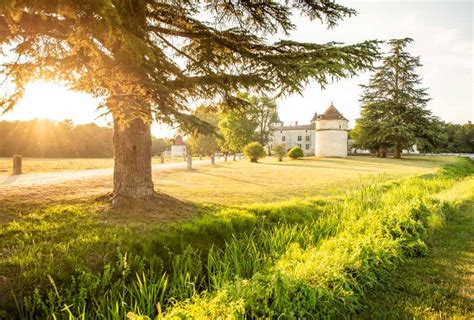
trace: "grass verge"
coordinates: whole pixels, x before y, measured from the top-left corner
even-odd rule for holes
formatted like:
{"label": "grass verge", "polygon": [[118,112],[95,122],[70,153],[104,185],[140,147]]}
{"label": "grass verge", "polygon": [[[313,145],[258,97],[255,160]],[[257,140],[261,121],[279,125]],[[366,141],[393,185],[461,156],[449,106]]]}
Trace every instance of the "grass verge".
{"label": "grass verge", "polygon": [[365,319],[471,319],[474,315],[474,200],[473,198],[462,205],[459,211],[444,223],[440,223],[435,227],[435,231],[428,243],[429,255],[423,257],[406,259],[393,274],[383,285],[370,292],[364,300],[365,309],[357,318]]}
{"label": "grass verge", "polygon": [[[365,293],[378,284],[407,256],[427,254],[425,241],[433,224],[455,213],[459,204],[465,200],[458,192],[448,193],[462,183],[461,178],[474,173],[472,162],[460,160],[435,175],[405,179],[394,183],[371,184],[339,197],[296,200],[277,203],[226,208],[203,208],[208,213],[189,222],[143,228],[104,228],[87,209],[75,206],[59,206],[46,209],[38,216],[32,215],[8,226],[0,235],[8,250],[2,260],[2,270],[10,270],[3,284],[11,288],[17,299],[17,317],[73,317],[121,319],[130,316],[210,318],[223,317],[233,318],[246,317],[252,318],[282,316],[286,318],[317,317],[339,317],[357,313],[362,309]],[[90,269],[91,262],[83,259],[92,259],[96,269]]]}

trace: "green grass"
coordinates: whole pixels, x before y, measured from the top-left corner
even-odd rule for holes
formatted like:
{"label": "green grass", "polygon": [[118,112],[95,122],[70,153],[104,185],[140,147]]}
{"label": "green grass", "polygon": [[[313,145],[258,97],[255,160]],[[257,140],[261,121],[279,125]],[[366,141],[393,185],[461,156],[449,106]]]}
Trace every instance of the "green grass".
{"label": "green grass", "polygon": [[[195,318],[214,318],[221,316],[254,318],[281,315],[287,318],[296,318],[311,314],[338,318],[356,314],[364,309],[366,294],[391,277],[397,265],[403,264],[409,256],[423,256],[428,252],[426,246],[431,230],[444,223],[446,217],[455,216],[459,205],[473,196],[473,180],[465,177],[474,173],[472,164],[468,160],[418,159],[386,162],[367,158],[307,160],[276,164],[270,160],[266,163],[252,166],[246,162],[226,164],[212,168],[224,183],[238,167],[254,177],[284,167],[295,176],[303,176],[313,170],[321,177],[323,170],[344,171],[346,175],[362,167],[374,172],[392,167],[392,178],[363,180],[363,184],[347,189],[347,180],[341,180],[340,194],[327,197],[303,196],[297,199],[264,204],[251,204],[257,198],[266,199],[263,193],[251,196],[246,205],[237,205],[234,196],[218,188],[201,194],[216,195],[213,204],[228,203],[227,207],[210,205],[211,201],[191,202],[198,213],[192,220],[164,225],[161,218],[153,218],[161,209],[150,212],[111,212],[100,202],[72,200],[68,203],[46,204],[35,209],[17,206],[8,207],[14,219],[4,223],[0,235],[2,246],[0,299],[4,317],[9,314],[25,317],[68,317],[70,313],[76,316],[122,319],[130,312],[151,316],[191,315]],[[390,182],[397,176],[410,175],[406,171],[414,173],[427,172],[425,176],[404,178]],[[437,166],[451,162],[443,172],[433,174]],[[185,210],[187,204],[173,202],[176,211]],[[169,193],[174,195],[187,189],[180,185]],[[172,177],[178,180],[186,171],[176,171]],[[202,180],[195,172],[190,172],[195,182]],[[240,188],[246,186],[247,182],[240,182]],[[276,181],[286,180],[275,176]]]}
{"label": "green grass", "polygon": [[367,307],[359,316],[360,319],[418,319],[422,318],[431,319],[472,319],[474,314],[474,200],[473,198],[462,205],[459,211],[448,220],[437,225],[431,238],[428,242],[429,256],[406,259],[386,282],[379,288],[370,292],[364,302]]}

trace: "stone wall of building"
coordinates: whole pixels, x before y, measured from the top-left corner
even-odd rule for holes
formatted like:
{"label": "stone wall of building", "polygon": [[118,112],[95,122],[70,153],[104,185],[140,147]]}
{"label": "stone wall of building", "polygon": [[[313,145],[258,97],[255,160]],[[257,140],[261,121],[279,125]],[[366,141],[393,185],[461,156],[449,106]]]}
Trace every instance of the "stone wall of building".
{"label": "stone wall of building", "polygon": [[314,129],[300,129],[296,127],[293,129],[286,127],[279,128],[275,126],[273,133],[272,140],[270,146],[271,147],[276,144],[284,144],[288,150],[295,146],[299,146],[304,152],[306,156],[311,156],[315,154],[315,133]]}
{"label": "stone wall of building", "polygon": [[348,121],[345,119],[339,119],[335,120],[316,120],[316,150],[315,155],[319,157],[347,157],[348,149]]}
{"label": "stone wall of building", "polygon": [[348,136],[348,132],[341,130],[323,130],[316,132],[316,156],[321,157],[347,157],[348,145],[347,147]]}
{"label": "stone wall of building", "polygon": [[186,146],[184,145],[172,145],[171,148],[171,157],[182,157],[186,156]]}

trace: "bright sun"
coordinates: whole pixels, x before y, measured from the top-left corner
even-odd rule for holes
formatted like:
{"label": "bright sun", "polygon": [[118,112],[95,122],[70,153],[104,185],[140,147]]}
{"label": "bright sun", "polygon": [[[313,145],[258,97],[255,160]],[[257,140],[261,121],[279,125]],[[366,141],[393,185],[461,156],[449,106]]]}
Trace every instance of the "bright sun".
{"label": "bright sun", "polygon": [[[14,121],[15,120],[50,119],[56,121],[61,121],[65,119],[71,119],[76,124],[81,124],[95,122],[99,125],[106,125],[111,119],[102,117],[96,118],[102,114],[95,109],[101,101],[87,94],[71,91],[61,84],[50,82],[36,81],[27,85],[24,96],[18,103],[13,110],[4,115],[0,115],[0,120]],[[152,133],[158,137],[170,137],[174,135],[175,131],[168,127],[154,123],[152,126]]]}
{"label": "bright sun", "polygon": [[38,81],[30,83],[26,87],[24,97],[18,103],[14,110],[5,115],[4,119],[27,120],[37,118],[42,118],[60,121],[66,119],[71,119],[76,123],[80,123],[93,122],[99,114],[96,110],[99,100],[94,98],[89,95],[69,90],[61,84],[49,82]]}

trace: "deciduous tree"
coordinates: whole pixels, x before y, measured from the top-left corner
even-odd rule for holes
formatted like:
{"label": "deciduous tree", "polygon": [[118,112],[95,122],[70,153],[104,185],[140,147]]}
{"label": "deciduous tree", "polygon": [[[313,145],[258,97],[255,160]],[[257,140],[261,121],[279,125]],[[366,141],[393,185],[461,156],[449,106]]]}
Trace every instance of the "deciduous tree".
{"label": "deciduous tree", "polygon": [[197,155],[210,155],[214,153],[219,150],[218,142],[218,137],[216,133],[218,129],[219,118],[216,112],[209,111],[207,107],[201,106],[194,111],[194,115],[199,118],[199,119],[208,123],[214,128],[213,132],[208,132],[204,133],[194,132],[190,135],[187,142],[192,154]]}

